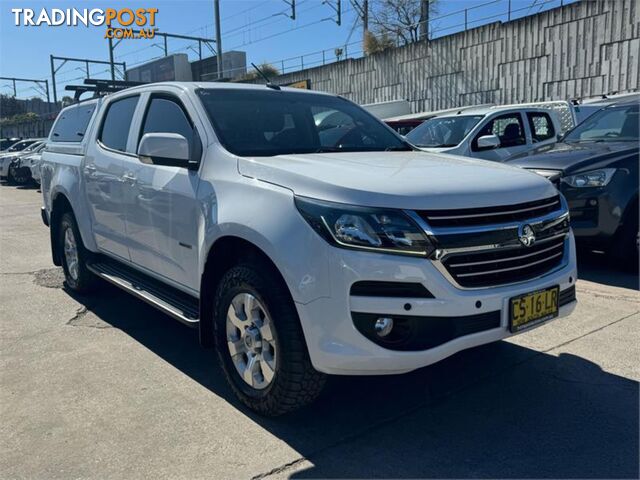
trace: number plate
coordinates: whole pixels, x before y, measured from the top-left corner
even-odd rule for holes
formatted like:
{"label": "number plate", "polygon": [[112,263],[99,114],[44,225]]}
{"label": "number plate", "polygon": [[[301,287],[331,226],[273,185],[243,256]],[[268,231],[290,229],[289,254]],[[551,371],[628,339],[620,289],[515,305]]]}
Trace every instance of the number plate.
{"label": "number plate", "polygon": [[547,289],[514,297],[510,299],[510,331],[513,333],[521,331],[548,320],[557,316],[559,310],[558,306],[559,286],[555,286]]}

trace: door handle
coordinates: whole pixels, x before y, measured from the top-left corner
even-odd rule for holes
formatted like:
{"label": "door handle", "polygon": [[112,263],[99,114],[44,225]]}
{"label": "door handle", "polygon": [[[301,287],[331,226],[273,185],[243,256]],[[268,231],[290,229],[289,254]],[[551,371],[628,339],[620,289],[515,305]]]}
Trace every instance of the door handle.
{"label": "door handle", "polygon": [[122,177],[122,181],[126,183],[134,183],[137,181],[137,177],[134,174],[130,173],[125,173]]}
{"label": "door handle", "polygon": [[84,166],[84,172],[89,175],[93,174],[96,170],[96,169],[95,165],[91,164]]}

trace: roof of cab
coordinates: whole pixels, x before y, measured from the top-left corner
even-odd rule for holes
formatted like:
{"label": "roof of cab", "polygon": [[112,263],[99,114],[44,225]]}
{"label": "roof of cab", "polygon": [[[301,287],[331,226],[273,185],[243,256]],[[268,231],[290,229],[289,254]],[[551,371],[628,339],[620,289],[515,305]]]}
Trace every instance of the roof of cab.
{"label": "roof of cab", "polygon": [[509,105],[507,106],[489,106],[464,109],[458,112],[452,112],[437,116],[440,117],[453,117],[464,114],[465,115],[485,115],[498,112],[503,113],[522,111],[534,111],[547,112],[550,110],[548,109],[537,107],[519,106]]}
{"label": "roof of cab", "polygon": [[[263,90],[277,92],[278,90],[270,88],[265,84],[256,84],[229,82],[199,82],[201,81],[187,82],[172,81],[168,82],[157,82],[130,87],[108,95],[119,95],[126,92],[140,91],[144,91],[150,88],[167,87],[179,88],[188,91],[193,91],[197,89],[222,89],[245,90]],[[278,86],[280,91],[333,96],[338,96],[330,93],[313,90],[302,89],[283,86]]]}

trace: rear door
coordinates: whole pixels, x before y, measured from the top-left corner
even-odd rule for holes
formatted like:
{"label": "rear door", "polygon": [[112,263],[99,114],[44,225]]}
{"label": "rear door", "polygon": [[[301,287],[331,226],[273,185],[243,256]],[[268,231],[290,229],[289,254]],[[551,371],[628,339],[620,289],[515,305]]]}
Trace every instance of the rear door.
{"label": "rear door", "polygon": [[537,147],[542,145],[556,142],[559,132],[556,130],[557,126],[554,122],[550,113],[537,111],[527,111],[526,114],[532,144]]}
{"label": "rear door", "polygon": [[[127,192],[125,196],[130,202],[125,209],[131,260],[138,266],[164,278],[195,291],[199,289],[198,246],[199,221],[202,217],[196,198],[199,176],[197,171],[179,167],[142,163],[136,158],[126,158],[125,163],[125,173],[130,179],[125,185]],[[175,133],[183,136],[189,141],[191,153],[202,152],[201,138],[192,119],[196,117],[178,97],[170,93],[158,92],[146,96],[143,116],[136,133],[137,145],[145,133]]]}
{"label": "rear door", "polygon": [[[527,151],[531,146],[527,144],[527,137],[523,118],[520,112],[511,112],[504,114],[499,114],[488,119],[478,132],[475,135],[471,143],[471,156],[473,157],[497,161],[504,161],[513,155]],[[486,135],[495,135],[500,139],[500,144],[495,148],[482,148],[478,146],[478,138]]]}
{"label": "rear door", "polygon": [[133,148],[128,145],[133,118],[140,98],[139,94],[115,99],[107,104],[99,128],[96,143],[90,147],[85,158],[84,173],[87,196],[92,217],[94,233],[98,247],[103,251],[129,260],[129,252],[127,243],[124,210],[125,196],[128,192],[124,189],[126,180],[124,166],[125,159],[136,158]]}

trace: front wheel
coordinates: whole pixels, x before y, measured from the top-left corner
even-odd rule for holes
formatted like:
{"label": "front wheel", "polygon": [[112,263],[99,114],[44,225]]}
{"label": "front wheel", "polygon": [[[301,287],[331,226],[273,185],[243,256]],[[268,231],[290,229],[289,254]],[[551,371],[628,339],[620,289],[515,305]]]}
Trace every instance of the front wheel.
{"label": "front wheel", "polygon": [[621,228],[616,242],[612,251],[613,256],[617,261],[619,266],[624,270],[635,274],[639,270],[640,244],[640,234],[638,214],[638,209],[636,208],[626,214],[625,222]]}
{"label": "front wheel", "polygon": [[286,287],[270,266],[262,262],[239,264],[231,268],[221,279],[214,299],[214,331],[218,357],[226,378],[236,396],[251,409],[263,415],[276,416],[299,408],[313,401],[320,394],[325,382],[325,376],[315,370],[311,364],[297,313]]}
{"label": "front wheel", "polygon": [[15,185],[24,185],[28,183],[29,179],[29,174],[25,173],[25,169],[15,167],[10,165],[8,173],[8,183]]}

